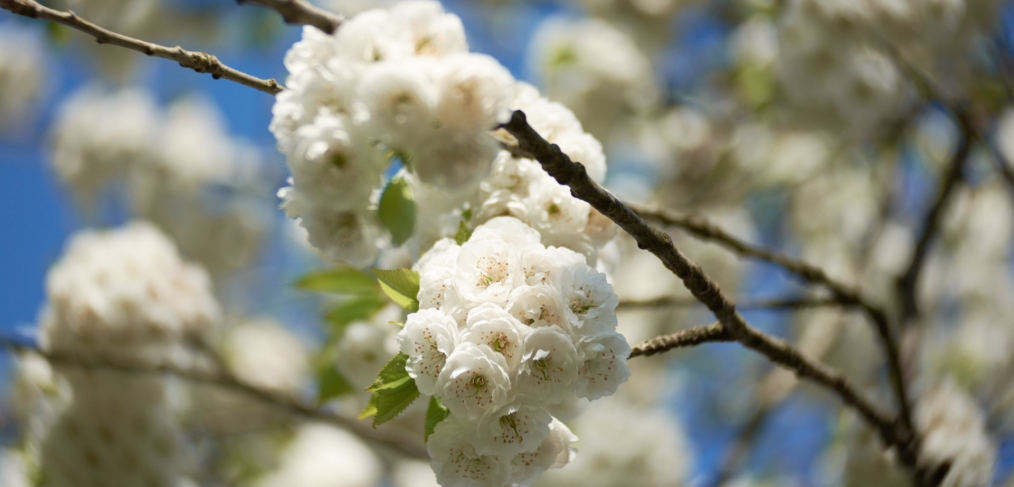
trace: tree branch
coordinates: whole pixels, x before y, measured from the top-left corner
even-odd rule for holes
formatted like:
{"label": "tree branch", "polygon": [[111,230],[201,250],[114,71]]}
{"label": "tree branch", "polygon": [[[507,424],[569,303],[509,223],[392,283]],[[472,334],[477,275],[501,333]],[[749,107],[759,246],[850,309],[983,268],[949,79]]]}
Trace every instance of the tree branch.
{"label": "tree branch", "polygon": [[668,335],[660,336],[647,340],[632,348],[629,358],[655,355],[679,348],[690,347],[709,342],[728,342],[735,341],[731,334],[720,323],[716,322],[711,324],[693,327]]}
{"label": "tree branch", "polygon": [[955,188],[962,178],[963,172],[970,155],[971,142],[974,137],[974,130],[968,113],[962,108],[958,108],[953,111],[961,131],[959,144],[940,183],[940,188],[936,198],[929,211],[925,216],[922,228],[910,261],[905,271],[898,279],[897,284],[902,307],[902,326],[908,326],[918,314],[918,306],[916,302],[916,289],[921,271],[928,255],[929,248],[938,231],[948,204]]}
{"label": "tree branch", "polygon": [[912,407],[907,391],[898,341],[885,311],[862,296],[856,288],[834,280],[822,269],[773,251],[742,241],[698,215],[683,215],[665,210],[641,208],[633,206],[629,209],[642,218],[649,218],[662,224],[680,228],[704,240],[713,241],[739,254],[762,259],[780,266],[808,281],[828,288],[840,302],[846,305],[859,305],[874,324],[887,359],[889,375],[893,391],[898,401],[902,426],[907,432],[900,435],[905,436],[913,435],[914,430],[911,415]]}
{"label": "tree branch", "polygon": [[151,375],[171,375],[191,382],[213,385],[232,391],[290,414],[307,419],[326,422],[348,430],[377,446],[396,451],[411,458],[429,459],[425,446],[412,439],[391,433],[377,431],[353,418],[334,412],[307,405],[290,396],[254,386],[241,381],[225,370],[214,371],[186,369],[169,363],[157,364],[129,363],[107,360],[97,360],[64,353],[48,352],[20,343],[8,339],[0,338],[0,346],[9,350],[20,352],[30,351],[39,354],[53,364],[85,369],[110,370],[129,373]]}
{"label": "tree branch", "polygon": [[125,36],[105,29],[81,18],[71,11],[59,11],[41,5],[33,0],[0,0],[0,7],[15,14],[31,18],[39,18],[64,25],[94,37],[99,44],[110,44],[140,52],[149,56],[172,60],[184,67],[198,72],[211,74],[214,79],[223,78],[274,95],[284,89],[273,79],[263,80],[226,66],[214,56],[206,53],[187,51],[178,46],[171,48]]}
{"label": "tree branch", "polygon": [[[847,303],[835,298],[799,298],[794,299],[759,300],[739,302],[735,306],[740,310],[755,310],[788,311],[800,309],[826,307],[838,307],[847,308],[859,306],[855,303]],[[701,303],[697,299],[691,298],[662,297],[655,299],[639,301],[620,301],[617,310],[628,309],[683,307],[690,307]]]}
{"label": "tree branch", "polygon": [[878,430],[885,443],[898,446],[901,459],[907,466],[915,468],[916,460],[911,431],[898,428],[895,421],[877,407],[839,373],[804,356],[785,341],[768,336],[748,325],[716,283],[702,271],[699,265],[691,261],[674,246],[669,235],[654,228],[628,207],[589,178],[583,165],[573,162],[557,146],[546,141],[529,125],[523,112],[515,110],[510,121],[502,126],[517,139],[519,147],[540,162],[543,168],[561,184],[569,186],[574,196],[585,201],[622,228],[636,240],[640,248],[650,251],[672,272],[679,277],[690,292],[714,313],[724,331],[730,338],[767,357],[774,362],[824,386],[838,394],[846,404],[857,410],[861,416]]}
{"label": "tree branch", "polygon": [[344,20],[343,16],[331,12],[313,5],[303,0],[236,0],[241,5],[249,3],[258,5],[278,12],[287,24],[296,25],[311,25],[328,34],[333,34]]}

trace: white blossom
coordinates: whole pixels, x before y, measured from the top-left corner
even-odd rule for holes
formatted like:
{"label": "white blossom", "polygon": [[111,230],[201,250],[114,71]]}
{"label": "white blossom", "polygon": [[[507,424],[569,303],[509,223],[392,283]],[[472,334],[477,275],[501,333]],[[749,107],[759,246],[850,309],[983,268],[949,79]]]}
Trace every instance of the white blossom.
{"label": "white blossom", "polygon": [[503,307],[492,303],[484,303],[469,310],[467,315],[466,327],[461,340],[479,345],[486,345],[495,352],[503,356],[507,366],[507,373],[513,374],[521,360],[525,337],[528,333],[528,329],[519,321],[505,311]]}
{"label": "white blossom", "polygon": [[437,309],[428,308],[409,315],[402,331],[397,335],[401,352],[409,356],[406,366],[408,373],[414,380],[421,393],[433,395],[436,391],[436,384],[448,358],[459,342],[458,326],[454,319]]}
{"label": "white blossom", "polygon": [[506,404],[509,399],[511,383],[504,357],[485,345],[476,345],[469,342],[461,342],[449,356],[437,382],[437,393],[442,399],[444,404],[454,416],[467,420],[476,420],[489,410],[498,408]]}
{"label": "white blossom", "polygon": [[605,334],[583,339],[578,342],[578,349],[582,356],[584,362],[578,374],[577,383],[577,395],[593,400],[614,393],[619,385],[628,379],[630,372],[626,365],[626,359],[630,353],[631,349],[622,336],[614,332],[610,332]]}
{"label": "white blossom", "polygon": [[558,326],[535,328],[526,339],[522,364],[517,375],[516,384],[520,394],[530,396],[529,400],[541,404],[555,404],[563,401],[571,394],[581,361],[572,339]]}
{"label": "white blossom", "polygon": [[509,484],[512,472],[510,460],[498,455],[480,455],[468,440],[467,429],[454,418],[450,417],[438,424],[427,442],[427,450],[431,459],[431,466],[436,474],[438,483],[443,487],[478,487],[501,486]]}
{"label": "white blossom", "polygon": [[550,433],[550,424],[553,419],[543,407],[517,406],[508,406],[490,411],[474,424],[475,430],[470,436],[472,444],[478,453],[512,458],[518,454],[535,450]]}

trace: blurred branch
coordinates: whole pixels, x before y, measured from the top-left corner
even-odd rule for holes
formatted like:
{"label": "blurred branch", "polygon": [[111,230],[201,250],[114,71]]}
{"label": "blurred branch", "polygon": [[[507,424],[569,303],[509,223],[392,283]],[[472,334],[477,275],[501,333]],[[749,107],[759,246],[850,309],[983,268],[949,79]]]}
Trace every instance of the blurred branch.
{"label": "blurred branch", "polygon": [[735,340],[719,321],[711,324],[693,327],[668,335],[660,336],[647,340],[632,348],[629,358],[655,355],[679,348],[690,347],[709,342],[731,342]]}
{"label": "blurred branch", "polygon": [[286,24],[297,25],[311,25],[328,34],[333,34],[344,20],[343,16],[331,12],[313,5],[303,0],[237,0],[237,4],[256,4],[280,13]]}
{"label": "blurred branch", "polygon": [[585,201],[622,228],[637,241],[639,248],[652,252],[672,272],[679,277],[690,292],[714,313],[720,323],[704,336],[725,336],[765,356],[774,362],[833,391],[848,405],[858,411],[865,420],[877,429],[886,444],[898,446],[899,456],[906,467],[915,468],[916,463],[914,435],[910,429],[898,426],[897,422],[859,391],[840,373],[803,355],[784,340],[769,336],[750,326],[737,311],[732,301],[726,297],[717,284],[703,272],[700,266],[689,259],[674,246],[669,235],[653,227],[634,211],[589,178],[583,165],[574,162],[555,145],[546,141],[529,125],[523,112],[515,111],[510,120],[502,126],[516,138],[519,148],[540,162],[544,170],[561,184],[569,186],[574,196]]}
{"label": "blurred branch", "polygon": [[273,79],[263,80],[241,72],[227,66],[221,62],[214,56],[206,53],[187,51],[178,46],[171,48],[125,36],[108,30],[81,18],[71,11],[59,11],[41,5],[33,0],[0,0],[0,7],[15,14],[31,18],[39,18],[64,25],[90,35],[100,44],[110,44],[140,52],[149,56],[177,61],[181,66],[198,72],[211,74],[214,79],[223,78],[274,95],[282,91],[282,87]]}
{"label": "blurred branch", "polygon": [[[800,309],[826,307],[841,307],[846,308],[859,306],[855,303],[844,302],[836,298],[799,298],[797,299],[761,300],[737,302],[735,307],[740,310],[761,310],[784,311]],[[690,307],[701,303],[697,299],[691,298],[663,297],[649,300],[637,301],[620,301],[616,309],[668,308],[673,307]]]}
{"label": "blurred branch", "polygon": [[891,383],[900,407],[900,418],[907,433],[902,433],[903,438],[909,436],[913,430],[911,416],[911,405],[907,392],[901,361],[898,341],[885,312],[862,296],[858,290],[851,286],[834,280],[822,269],[784,255],[743,241],[698,215],[685,215],[661,209],[651,209],[631,206],[630,210],[642,218],[652,219],[664,225],[680,228],[704,240],[713,241],[739,254],[762,259],[780,266],[808,281],[829,288],[842,305],[859,305],[872,321],[878,334],[888,362]]}
{"label": "blurred branch", "polygon": [[898,288],[902,306],[901,324],[907,327],[918,314],[918,307],[916,301],[916,290],[920,273],[926,260],[930,246],[938,232],[946,209],[955,188],[962,179],[964,169],[969,158],[972,140],[976,134],[968,113],[964,108],[957,108],[953,111],[960,128],[960,138],[956,149],[940,182],[940,188],[935,200],[925,216],[920,234],[905,272],[898,279]]}
{"label": "blurred branch", "polygon": [[426,448],[413,439],[385,432],[378,431],[352,417],[308,405],[288,395],[260,388],[243,382],[225,370],[214,371],[183,368],[174,364],[163,363],[159,364],[129,363],[103,359],[86,358],[63,353],[42,351],[35,347],[16,342],[5,338],[0,338],[0,346],[16,352],[24,352],[29,351],[38,354],[53,364],[85,369],[111,370],[128,373],[155,375],[169,375],[192,382],[217,386],[237,393],[290,414],[310,420],[326,422],[348,430],[377,446],[392,450],[413,458],[428,459]]}

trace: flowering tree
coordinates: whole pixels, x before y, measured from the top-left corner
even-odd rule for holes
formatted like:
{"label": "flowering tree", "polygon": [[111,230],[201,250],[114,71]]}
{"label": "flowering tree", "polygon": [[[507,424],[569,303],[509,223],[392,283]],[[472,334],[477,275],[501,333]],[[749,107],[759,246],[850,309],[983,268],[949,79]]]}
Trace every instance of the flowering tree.
{"label": "flowering tree", "polygon": [[[432,0],[408,0],[365,11],[353,3],[332,5],[348,19],[301,0],[249,0],[304,30],[284,56],[285,85],[231,68],[212,55],[139,39],[194,28],[202,14],[164,12],[160,3],[132,0],[116,7],[87,1],[60,11],[30,0],[0,0],[0,7],[18,16],[41,19],[109,44],[159,58],[274,96],[270,131],[287,169],[277,197],[288,221],[274,228],[272,170],[253,143],[230,135],[209,98],[182,96],[165,109],[144,90],[90,88],[71,97],[50,128],[51,167],[87,215],[96,215],[111,194],[136,221],[117,229],[81,231],[46,276],[46,296],[33,345],[7,340],[20,354],[13,395],[22,441],[3,456],[4,485],[248,485],[373,486],[387,478],[396,485],[501,487],[511,485],[673,485],[689,481],[690,446],[672,417],[660,408],[667,374],[659,359],[630,360],[714,342],[732,342],[776,366],[759,379],[723,388],[745,411],[734,422],[739,432],[713,475],[696,481],[723,485],[743,469],[744,457],[771,414],[796,388],[795,377],[817,388],[842,432],[827,440],[828,485],[981,486],[995,482],[998,438],[1009,435],[1014,368],[1010,257],[1013,173],[1008,164],[1010,49],[1005,39],[989,44],[1002,5],[989,0],[724,2],[712,9],[736,30],[729,37],[732,57],[698,88],[661,88],[653,60],[665,59],[675,19],[701,8],[674,1],[585,1],[583,7],[596,19],[546,21],[533,36],[528,57],[539,88],[516,79],[495,57],[471,52],[462,20]],[[302,291],[330,296],[326,332],[313,351],[277,322],[248,314],[234,296],[267,234],[288,234],[323,262],[294,283]],[[24,117],[41,54],[0,58],[0,114]],[[87,54],[114,81],[129,75],[134,61],[111,49]],[[755,311],[795,313],[796,333],[751,325]],[[768,264],[759,298],[747,292],[749,273],[726,252]],[[629,164],[607,165],[607,155],[650,161],[651,178],[633,178]],[[934,192],[910,182],[928,172],[940,183]],[[179,17],[178,31],[153,19]],[[671,103],[674,93],[700,101]]]}

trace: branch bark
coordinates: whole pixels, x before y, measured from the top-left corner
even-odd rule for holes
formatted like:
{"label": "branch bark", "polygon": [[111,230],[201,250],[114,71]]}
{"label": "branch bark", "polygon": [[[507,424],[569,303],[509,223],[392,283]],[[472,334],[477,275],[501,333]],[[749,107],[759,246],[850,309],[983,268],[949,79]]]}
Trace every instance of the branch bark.
{"label": "branch bark", "polygon": [[175,61],[183,67],[202,73],[210,74],[215,79],[227,79],[272,95],[279,93],[283,88],[273,79],[264,80],[236,70],[225,65],[214,56],[206,53],[187,51],[178,46],[168,47],[132,38],[110,31],[79,17],[71,11],[59,11],[43,6],[33,0],[0,0],[0,7],[15,14],[31,18],[38,18],[61,24],[85,33],[95,38],[97,43],[114,45],[136,51],[146,55]]}
{"label": "branch bark", "polygon": [[129,363],[107,360],[98,360],[80,357],[69,354],[43,351],[31,346],[0,338],[0,346],[9,350],[19,352],[31,351],[40,355],[53,364],[85,369],[111,370],[121,372],[148,375],[168,375],[180,378],[191,382],[212,385],[229,390],[287,413],[310,420],[326,422],[350,431],[376,446],[395,451],[403,455],[420,459],[429,459],[425,446],[409,438],[390,433],[378,431],[352,417],[308,405],[290,396],[272,391],[259,388],[241,381],[224,370],[212,371],[187,369],[169,363],[155,364]]}
{"label": "branch bark", "polygon": [[728,342],[735,341],[731,334],[720,323],[716,322],[708,325],[698,326],[683,330],[673,334],[656,337],[645,341],[632,348],[629,358],[655,355],[679,348],[690,347],[709,342]]}
{"label": "branch bark", "polygon": [[918,280],[927,257],[930,246],[938,232],[945,212],[954,190],[962,179],[963,172],[969,158],[972,140],[975,132],[968,112],[963,108],[956,108],[953,112],[961,130],[959,144],[948,165],[947,170],[940,182],[940,188],[935,200],[925,216],[921,231],[909,263],[905,271],[898,279],[897,285],[902,307],[901,324],[908,327],[919,313],[916,295]]}
{"label": "branch bark", "polygon": [[546,141],[529,125],[523,112],[515,111],[510,120],[502,126],[517,139],[519,147],[541,163],[543,169],[561,184],[569,186],[574,196],[585,201],[622,228],[637,241],[639,248],[652,252],[672,272],[679,277],[690,292],[714,313],[724,331],[730,338],[763,355],[778,364],[794,371],[797,375],[814,381],[835,392],[848,405],[857,410],[864,419],[876,428],[886,444],[898,446],[903,463],[914,468],[916,463],[913,436],[910,429],[899,428],[897,422],[860,392],[839,373],[804,356],[785,341],[767,335],[748,325],[736,309],[734,304],[702,270],[699,265],[691,261],[674,246],[669,235],[654,228],[636,213],[589,178],[583,165],[573,162],[557,146]]}
{"label": "branch bark", "polygon": [[258,5],[278,12],[287,24],[294,25],[311,25],[328,34],[333,34],[344,20],[342,16],[315,6],[303,0],[236,0],[241,5],[249,3]]}

